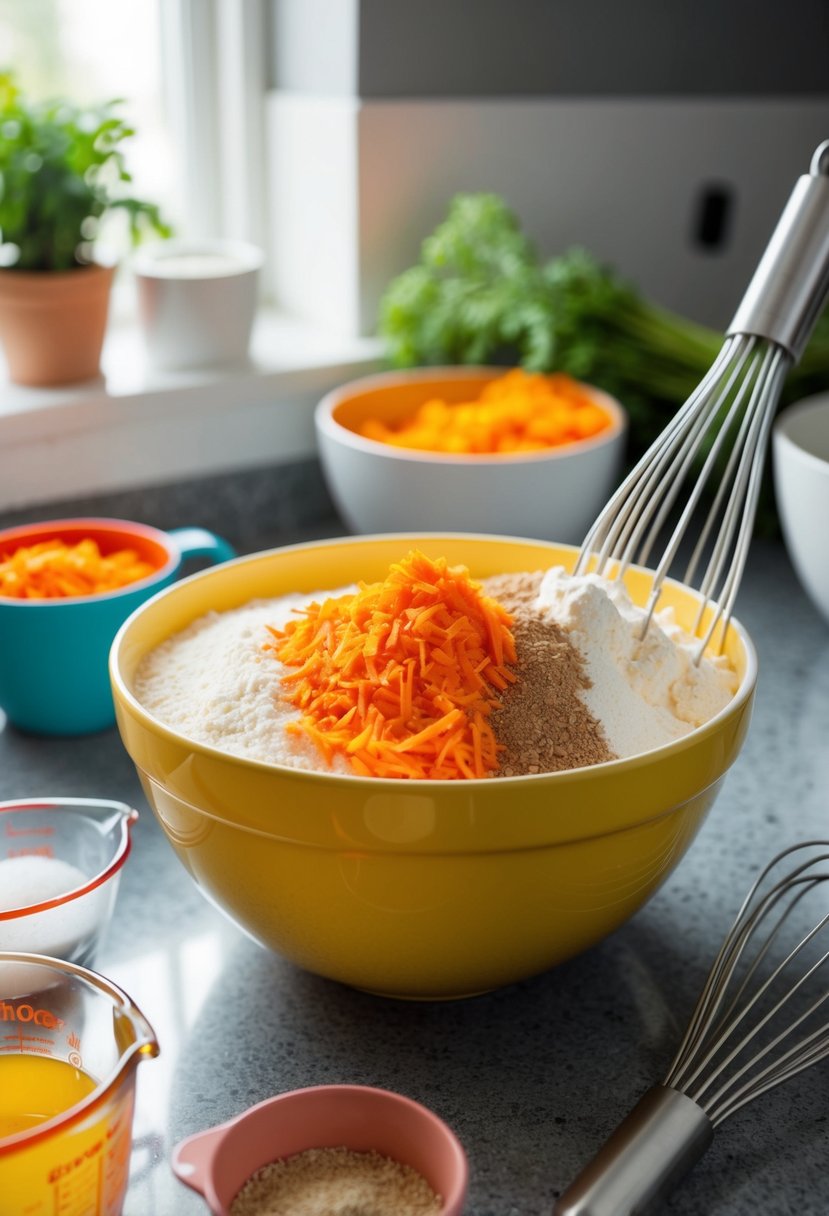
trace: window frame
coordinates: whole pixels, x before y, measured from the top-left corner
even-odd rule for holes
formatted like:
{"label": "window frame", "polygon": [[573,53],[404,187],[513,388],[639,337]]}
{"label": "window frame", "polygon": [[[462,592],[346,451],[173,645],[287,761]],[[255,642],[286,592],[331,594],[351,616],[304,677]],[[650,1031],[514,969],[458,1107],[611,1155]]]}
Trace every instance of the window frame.
{"label": "window frame", "polygon": [[183,235],[195,239],[218,237],[250,241],[264,248],[267,234],[266,175],[264,169],[264,114],[267,84],[267,10],[265,0],[165,0],[161,3],[162,79],[172,139],[182,158],[182,202],[188,225]]}

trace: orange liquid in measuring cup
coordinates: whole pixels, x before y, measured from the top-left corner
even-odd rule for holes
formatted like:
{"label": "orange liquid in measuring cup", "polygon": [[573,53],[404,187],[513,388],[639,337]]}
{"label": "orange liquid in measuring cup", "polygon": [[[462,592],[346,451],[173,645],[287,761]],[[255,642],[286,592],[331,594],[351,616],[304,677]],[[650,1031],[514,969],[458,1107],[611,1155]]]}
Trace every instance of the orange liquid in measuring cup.
{"label": "orange liquid in measuring cup", "polygon": [[36,1128],[41,1124],[68,1110],[92,1092],[98,1084],[85,1073],[70,1064],[55,1058],[21,1054],[0,1054],[0,1139]]}

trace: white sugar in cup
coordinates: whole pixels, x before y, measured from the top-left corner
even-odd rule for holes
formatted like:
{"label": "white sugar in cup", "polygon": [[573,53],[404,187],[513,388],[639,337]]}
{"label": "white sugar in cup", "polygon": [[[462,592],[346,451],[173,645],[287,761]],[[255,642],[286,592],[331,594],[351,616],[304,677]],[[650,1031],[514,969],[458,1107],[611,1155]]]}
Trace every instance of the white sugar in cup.
{"label": "white sugar in cup", "polygon": [[31,912],[22,916],[0,920],[0,950],[42,954],[60,958],[73,958],[83,946],[97,935],[108,917],[110,896],[105,886],[98,887],[74,899],[63,899],[69,893],[88,884],[89,878],[75,866],[58,858],[39,856],[20,856],[0,860],[0,911],[37,907],[54,899],[62,899],[58,906]]}

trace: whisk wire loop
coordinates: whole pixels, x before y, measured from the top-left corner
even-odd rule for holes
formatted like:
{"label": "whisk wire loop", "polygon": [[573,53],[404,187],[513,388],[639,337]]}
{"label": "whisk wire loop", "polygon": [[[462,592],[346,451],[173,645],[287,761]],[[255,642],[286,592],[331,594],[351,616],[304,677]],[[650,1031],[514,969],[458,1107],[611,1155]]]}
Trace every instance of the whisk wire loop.
{"label": "whisk wire loop", "polygon": [[[814,892],[829,891],[829,841],[810,841],[782,852],[766,867],[751,888],[712,967],[684,1037],[663,1084],[680,1091],[700,1105],[715,1127],[745,1104],[829,1054],[829,1022],[810,1029],[815,1013],[829,1001],[829,987],[802,1007],[796,1004],[829,960],[829,949],[813,960],[808,951],[829,930],[829,912],[824,913],[790,948],[780,938],[801,901]],[[805,851],[804,858],[781,878],[766,888],[775,868],[790,855]],[[770,1061],[763,1063],[805,1027],[809,1032]],[[784,947],[779,962],[774,952],[781,943]],[[804,965],[799,974],[793,972],[803,959]]]}
{"label": "whisk wire loop", "polygon": [[692,631],[699,640],[693,657],[696,664],[715,640],[722,651],[745,566],[758,504],[771,425],[787,371],[799,359],[829,295],[829,140],[816,149],[808,174],[800,177],[709,371],[626,478],[586,534],[573,571],[621,579],[633,563],[645,567],[664,531],[672,530],[654,572],[641,632],[646,634],[670,570],[691,532],[692,525],[707,498],[714,498],[696,538],[684,582],[692,586],[708,549],[712,549],[699,585],[699,610]]}
{"label": "whisk wire loop", "polygon": [[[718,624],[722,624],[721,643],[725,637],[746,563],[760,495],[765,454],[774,416],[774,408],[791,361],[781,348],[770,348],[765,355],[746,416],[751,421],[746,430],[745,446],[738,448],[742,453],[728,506],[724,514],[723,523],[707,573],[699,588],[703,599],[693,631],[698,632],[707,604],[713,602],[716,607],[707,631],[701,640],[696,656],[697,662],[710,643]],[[703,534],[708,535],[709,526],[707,522]],[[710,521],[715,523],[715,514],[711,514]],[[723,488],[729,483],[726,477],[723,482]],[[683,581],[690,581],[687,573]]]}
{"label": "whisk wire loop", "polygon": [[[673,486],[666,495],[661,510],[651,526],[650,533],[639,555],[640,562],[646,565],[652,549],[659,537],[697,454],[697,448],[717,418],[732,392],[738,377],[751,354],[751,345],[740,344],[736,338],[728,338],[722,352],[734,361],[728,378],[723,385],[712,376],[710,382],[713,389],[719,385],[719,392],[711,392],[707,409],[700,413],[685,443],[687,454],[682,466],[672,478]],[[685,509],[654,577],[654,585],[658,588],[676,554],[681,538],[701,496],[706,483],[742,405],[741,385],[738,390],[726,417],[720,426]],[[736,445],[732,451],[718,494],[719,500],[724,493],[731,468],[738,453]],[[713,507],[709,513],[708,526],[714,521]],[[697,547],[701,553],[704,543]],[[714,507],[720,505],[715,498]]]}
{"label": "whisk wire loop", "polygon": [[[799,1051],[803,1044],[796,1044],[780,1058],[765,1069],[756,1071],[759,1063],[801,1026],[828,997],[820,997],[768,1042],[756,1050],[755,1054],[733,1073],[723,1085],[706,1099],[706,1094],[727,1069],[792,1000],[829,957],[828,953],[804,973],[797,982],[760,1017],[715,1066],[713,1061],[770,990],[772,985],[818,932],[829,920],[827,916],[789,955],[731,1020],[716,1030],[717,1040],[711,1050],[703,1057],[698,1068],[684,1087],[684,1091],[705,1109],[715,1124],[721,1116],[720,1101],[733,1091],[740,1079],[750,1073],[754,1075],[746,1090],[753,1088],[756,1081],[772,1074],[791,1055]],[[712,1071],[702,1080],[701,1075],[709,1065]],[[778,1075],[775,1085],[784,1079]],[[695,1087],[693,1082],[699,1078],[701,1082]]]}
{"label": "whisk wire loop", "polygon": [[692,632],[701,637],[694,656],[697,663],[720,625],[723,642],[745,564],[759,496],[765,451],[776,402],[791,358],[783,348],[754,335],[729,335],[705,378],[631,472],[588,532],[573,569],[576,575],[590,570],[603,576],[621,579],[633,562],[644,567],[667,526],[682,493],[686,496],[654,572],[641,630],[644,637],[662,593],[662,589],[695,518],[705,508],[705,497],[721,472],[682,581],[692,585],[712,536],[713,546],[699,584],[700,604]]}
{"label": "whisk wire loop", "polygon": [[667,476],[668,464],[674,459],[677,443],[683,440],[687,443],[687,425],[702,427],[706,417],[697,417],[698,408],[704,409],[710,384],[716,377],[728,354],[728,343],[721,350],[712,368],[623,481],[587,533],[574,567],[574,574],[585,573],[590,563],[594,573],[605,574],[611,559],[618,563],[618,574],[622,575],[633,558],[636,543],[642,529],[651,518],[662,498],[655,492],[661,488],[664,495],[674,486],[674,494],[678,493],[679,485]]}
{"label": "whisk wire loop", "polygon": [[718,1126],[744,1105],[788,1080],[801,1071],[829,1055],[829,1023],[823,1024],[763,1068],[754,1072],[742,1086],[737,1085],[739,1079],[755,1067],[760,1058],[778,1046],[828,999],[825,995],[816,1000],[801,1016],[783,1030],[767,1047],[716,1091],[703,1106],[714,1127]]}
{"label": "whisk wire loop", "polygon": [[[728,983],[745,952],[751,935],[785,892],[786,882],[776,884],[767,894],[757,909],[752,913],[751,906],[761,886],[776,865],[783,861],[791,849],[775,857],[758,877],[747,894],[709,972],[664,1084],[681,1087],[685,1081],[688,1067],[694,1059],[701,1041],[719,1014],[721,1025],[741,998],[783,927],[785,916],[780,918],[775,927],[762,943],[725,1010],[721,1012],[725,1002]],[[792,881],[813,864],[814,858],[804,862],[790,876]],[[804,886],[789,904],[789,913],[806,892]],[[811,848],[814,844],[810,843],[796,848]]]}
{"label": "whisk wire loop", "polygon": [[[795,893],[774,927],[759,947],[742,980],[736,988],[730,1002],[722,1014],[723,1023],[744,997],[754,976],[773,947],[784,927],[786,921],[793,913],[797,905],[812,888],[816,880],[812,879],[796,880],[793,875],[792,884],[799,880],[800,888]],[[751,918],[743,926],[735,941],[735,949],[739,942],[744,943],[759,925],[762,919],[771,912],[776,904],[787,892],[787,884],[777,884]]]}

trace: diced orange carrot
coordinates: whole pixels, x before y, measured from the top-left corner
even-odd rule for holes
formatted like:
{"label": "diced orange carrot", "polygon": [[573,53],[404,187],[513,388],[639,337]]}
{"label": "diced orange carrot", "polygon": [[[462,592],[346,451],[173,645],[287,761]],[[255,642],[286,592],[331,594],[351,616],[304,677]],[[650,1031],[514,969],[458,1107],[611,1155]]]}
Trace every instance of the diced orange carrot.
{"label": "diced orange carrot", "polygon": [[455,403],[429,398],[410,415],[393,425],[372,417],[362,422],[358,433],[367,438],[394,446],[457,455],[474,455],[539,451],[587,439],[610,426],[612,419],[583,385],[561,372],[550,375],[532,374],[514,368],[486,384],[476,401]]}

